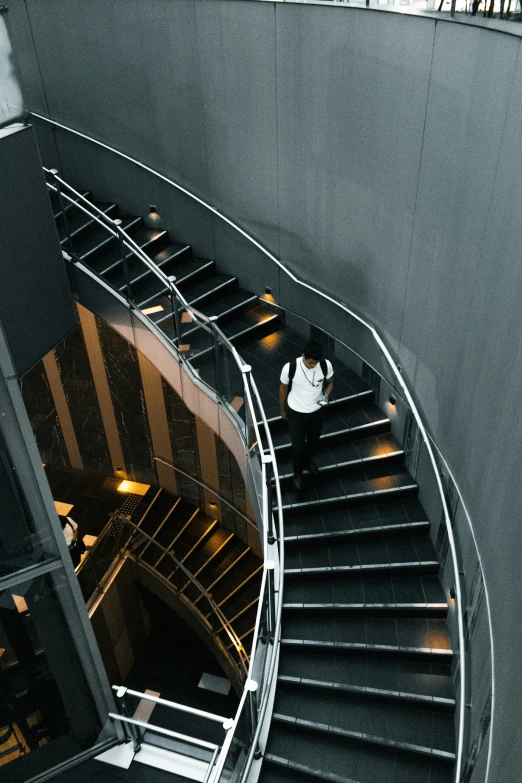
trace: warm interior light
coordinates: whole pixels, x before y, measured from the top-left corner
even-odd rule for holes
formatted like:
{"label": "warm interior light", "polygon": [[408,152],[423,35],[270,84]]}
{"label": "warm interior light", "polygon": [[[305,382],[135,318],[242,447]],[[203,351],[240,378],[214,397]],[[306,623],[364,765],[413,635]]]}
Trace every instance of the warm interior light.
{"label": "warm interior light", "polygon": [[150,487],[150,485],[140,483],[127,480],[124,480],[119,484],[118,489],[119,492],[140,495],[144,496]]}
{"label": "warm interior light", "polygon": [[143,309],[141,312],[146,315],[162,311],[165,309],[162,305],[156,305]]}
{"label": "warm interior light", "polygon": [[395,395],[391,394],[389,398],[389,402],[392,406],[396,406],[396,399]]}
{"label": "warm interior light", "polygon": [[59,516],[67,516],[71,511],[73,507],[73,504],[66,503],[57,501],[54,501],[56,511]]}
{"label": "warm interior light", "polygon": [[273,332],[272,334],[268,335],[259,341],[260,345],[264,348],[269,350],[273,350],[277,348],[281,341],[282,337],[280,332]]}

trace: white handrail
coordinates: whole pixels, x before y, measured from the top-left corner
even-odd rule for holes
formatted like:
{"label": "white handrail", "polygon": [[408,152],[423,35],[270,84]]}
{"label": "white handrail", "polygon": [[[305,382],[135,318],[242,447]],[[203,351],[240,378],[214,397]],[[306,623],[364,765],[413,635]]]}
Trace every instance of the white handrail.
{"label": "white handrail", "polygon": [[455,576],[456,601],[460,660],[459,714],[457,747],[455,773],[455,781],[459,781],[461,775],[464,738],[466,679],[464,632],[460,578],[455,541],[449,512],[438,468],[430,441],[415,402],[397,366],[384,342],[378,333],[375,327],[345,305],[300,279],[260,243],[240,227],[214,207],[172,180],[137,160],[108,145],[60,123],[33,112],[38,119],[69,132],[109,151],[114,154],[125,159],[175,188],[206,208],[230,226],[256,247],[298,285],[316,294],[348,314],[369,331],[382,352],[402,390],[415,418],[425,444],[436,480],[442,505]]}

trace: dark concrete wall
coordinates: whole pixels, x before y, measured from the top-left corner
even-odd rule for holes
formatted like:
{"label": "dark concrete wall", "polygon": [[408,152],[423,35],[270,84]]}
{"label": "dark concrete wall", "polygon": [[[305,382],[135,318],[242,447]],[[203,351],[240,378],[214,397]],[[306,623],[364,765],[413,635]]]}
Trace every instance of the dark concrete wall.
{"label": "dark concrete wall", "polygon": [[25,373],[66,335],[76,324],[76,316],[45,183],[33,128],[20,126],[0,130],[0,262],[1,274],[0,297],[0,315],[18,377]]}
{"label": "dark concrete wall", "polygon": [[[522,66],[519,37],[441,20],[338,7],[207,0],[127,0],[123,13],[119,0],[11,1],[10,20],[29,107],[112,145],[176,179],[241,224],[303,278],[318,285],[375,323],[402,367],[435,441],[447,460],[472,520],[490,597],[495,646],[494,753],[489,781],[509,783],[518,777],[522,753],[517,717],[521,690],[512,681],[522,634],[514,619],[522,608],[522,584],[519,563],[520,460],[522,456],[519,391],[522,385],[521,313],[522,271],[520,256],[522,176]],[[273,286],[276,300],[312,317],[361,349],[374,350],[358,328],[295,287],[204,210],[147,175],[65,133],[46,130],[41,137],[42,153],[61,166],[65,176],[105,197],[125,199],[129,209],[144,211],[146,204],[157,202],[170,230],[262,293],[265,282]],[[463,548],[471,539],[464,512],[455,523]],[[479,705],[486,703],[489,684],[481,683]],[[36,46],[34,51],[27,22],[27,7]],[[477,620],[477,634],[488,637]],[[482,754],[476,772],[485,767]]]}

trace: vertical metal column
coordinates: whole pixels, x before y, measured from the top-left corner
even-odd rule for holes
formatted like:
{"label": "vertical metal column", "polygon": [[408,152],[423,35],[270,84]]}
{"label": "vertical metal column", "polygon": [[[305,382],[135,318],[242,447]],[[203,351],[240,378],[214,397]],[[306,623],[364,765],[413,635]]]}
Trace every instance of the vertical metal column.
{"label": "vertical metal column", "polygon": [[54,186],[56,190],[62,220],[64,229],[67,248],[69,254],[75,262],[78,258],[75,256],[65,208],[65,200],[64,200],[60,184],[58,180],[58,169],[51,169],[50,173],[52,176]]}
{"label": "vertical metal column", "polygon": [[[135,724],[122,722],[126,733],[128,728],[135,752],[139,752],[141,745],[141,737],[139,729]],[[130,717],[126,697],[127,688],[121,686],[116,693],[116,697],[119,703],[121,713],[123,717]]]}
{"label": "vertical metal column", "polygon": [[180,351],[181,339],[181,321],[179,313],[179,307],[177,298],[176,287],[175,289],[176,276],[172,275],[168,277],[170,285],[170,293],[171,307],[175,337],[177,341],[178,352]]}
{"label": "vertical metal column", "polygon": [[122,221],[118,218],[112,221],[117,230],[120,256],[123,266],[127,299],[132,302],[132,295],[131,282],[128,268],[126,248],[124,242],[125,235],[121,227]]}

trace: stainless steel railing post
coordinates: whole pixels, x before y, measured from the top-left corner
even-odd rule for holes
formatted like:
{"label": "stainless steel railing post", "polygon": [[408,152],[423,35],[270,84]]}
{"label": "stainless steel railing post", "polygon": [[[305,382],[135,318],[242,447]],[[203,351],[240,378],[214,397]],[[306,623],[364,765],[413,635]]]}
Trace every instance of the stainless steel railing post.
{"label": "stainless steel railing post", "polygon": [[126,248],[124,242],[125,235],[121,227],[122,223],[121,219],[117,218],[112,221],[117,231],[120,256],[122,262],[126,289],[127,299],[132,302],[132,295],[131,282],[128,268],[128,264]]}
{"label": "stainless steel railing post", "polygon": [[266,501],[266,512],[267,538],[269,544],[273,544],[275,540],[273,521],[273,490],[272,486],[273,468],[272,456],[269,454],[262,454],[262,461],[265,466]]}
{"label": "stainless steel railing post", "polygon": [[[120,711],[123,716],[127,718],[130,718],[126,696],[127,690],[123,685],[116,691],[116,697],[119,703]],[[138,727],[132,723],[125,723],[122,725],[130,727],[128,728],[135,752],[139,752],[141,745],[141,735]]]}
{"label": "stainless steel railing post", "polygon": [[275,636],[276,615],[275,602],[275,563],[271,560],[267,560],[265,564],[268,578],[267,582],[268,590],[267,624],[268,626],[268,639],[271,644],[273,644]]}
{"label": "stainless steel railing post", "polygon": [[168,279],[170,286],[170,295],[171,307],[175,339],[177,339],[177,344],[178,352],[180,351],[181,341],[181,320],[179,312],[179,307],[177,299],[177,295],[175,285],[176,279],[176,275],[170,275]]}
{"label": "stainless steel railing post", "polygon": [[211,331],[212,343],[212,349],[216,382],[216,390],[219,398],[222,402],[224,399],[224,394],[222,378],[221,356],[219,336],[216,329],[218,317],[212,315],[209,319],[209,326]]}
{"label": "stainless steel railing post", "polygon": [[74,251],[71,237],[65,207],[65,201],[63,197],[61,187],[58,176],[59,173],[57,169],[51,169],[49,173],[51,174],[56,192],[60,209],[61,217],[63,225],[67,247],[68,253],[72,257],[73,261],[77,261]]}

